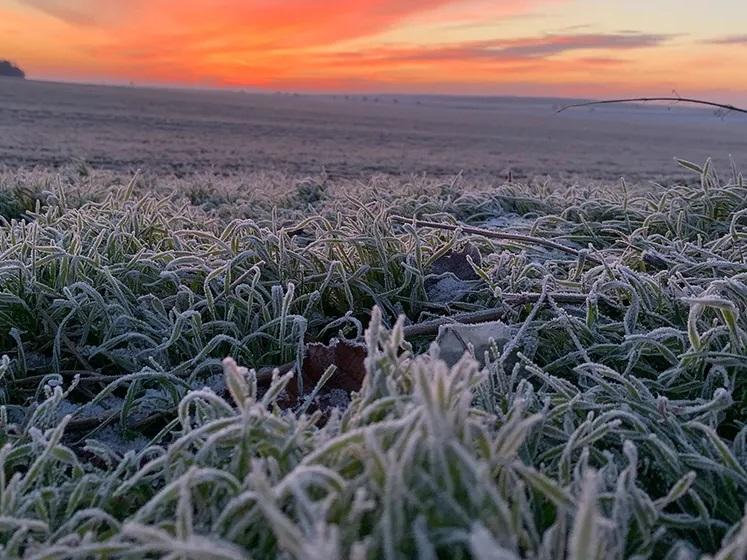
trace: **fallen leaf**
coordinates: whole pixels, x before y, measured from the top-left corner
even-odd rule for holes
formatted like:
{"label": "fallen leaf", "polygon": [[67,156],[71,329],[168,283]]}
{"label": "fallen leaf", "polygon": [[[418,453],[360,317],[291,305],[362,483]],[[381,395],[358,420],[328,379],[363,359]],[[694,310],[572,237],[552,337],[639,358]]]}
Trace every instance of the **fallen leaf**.
{"label": "fallen leaf", "polygon": [[461,280],[478,280],[479,278],[466,257],[470,257],[478,265],[481,261],[481,255],[478,249],[474,245],[468,244],[463,250],[455,251],[457,250],[450,251],[434,260],[427,271],[429,275],[441,275],[449,272]]}
{"label": "fallen leaf", "polygon": [[462,251],[450,251],[433,261],[429,267],[424,285],[429,301],[437,303],[448,303],[459,301],[473,289],[472,281],[478,280],[479,276],[475,272],[468,260],[468,256],[476,264],[481,262],[481,256],[479,250],[472,245],[467,245]]}
{"label": "fallen leaf", "polygon": [[471,324],[446,324],[440,326],[436,342],[440,348],[439,357],[452,367],[467,352],[471,353],[479,363],[483,364],[485,352],[489,351],[494,345],[500,350],[513,338],[514,332],[509,326],[500,321]]}
{"label": "fallen leaf", "polygon": [[358,391],[361,387],[365,374],[364,362],[366,355],[366,345],[359,343],[334,338],[328,345],[317,343],[307,345],[303,365],[302,377],[305,392],[310,392],[330,365],[334,365],[337,369],[325,386],[324,390],[342,389],[349,392]]}
{"label": "fallen leaf", "polygon": [[[360,390],[365,374],[366,345],[360,343],[334,338],[329,344],[313,343],[306,345],[301,375],[303,393],[299,394],[299,385],[295,380],[289,383],[278,402],[281,408],[290,409],[302,404],[318,383],[329,366],[335,366],[335,371],[314,398],[311,409],[317,409],[327,412],[333,408],[345,409],[350,401],[350,393]],[[286,364],[283,368],[287,371],[293,368],[293,364]]]}

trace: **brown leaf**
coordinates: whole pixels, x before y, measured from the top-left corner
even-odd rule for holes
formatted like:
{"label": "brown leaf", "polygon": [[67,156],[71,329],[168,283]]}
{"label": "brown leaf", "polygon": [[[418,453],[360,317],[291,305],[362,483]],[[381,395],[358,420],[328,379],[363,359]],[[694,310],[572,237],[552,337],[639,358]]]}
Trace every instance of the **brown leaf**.
{"label": "brown leaf", "polygon": [[[303,394],[299,394],[297,381],[290,381],[278,403],[282,408],[293,408],[301,403],[313,390],[327,369],[334,364],[336,370],[316,396],[312,409],[328,410],[335,407],[345,409],[349,401],[350,393],[360,390],[365,374],[366,345],[346,340],[332,339],[328,345],[317,343],[306,344],[306,347],[301,375],[303,390]],[[286,364],[285,369],[289,370],[294,364]]]}
{"label": "brown leaf", "polygon": [[366,355],[366,346],[362,344],[344,340],[334,339],[327,345],[316,343],[307,345],[302,371],[304,390],[308,392],[312,390],[329,366],[334,365],[337,369],[325,386],[324,390],[342,389],[349,392],[360,390],[365,374],[364,362]]}
{"label": "brown leaf", "polygon": [[453,250],[441,256],[431,263],[430,269],[428,271],[429,274],[440,275],[446,273],[451,273],[461,280],[476,280],[480,278],[475,272],[467,259],[468,255],[478,265],[482,259],[479,250],[473,245],[467,245],[464,249],[459,251]]}
{"label": "brown leaf", "polygon": [[429,301],[436,303],[443,303],[447,304],[459,301],[471,291],[471,282],[479,278],[468,261],[468,256],[478,265],[481,260],[480,251],[473,245],[466,245],[465,249],[458,251],[450,251],[433,261],[427,272],[428,276],[424,282],[424,286]]}

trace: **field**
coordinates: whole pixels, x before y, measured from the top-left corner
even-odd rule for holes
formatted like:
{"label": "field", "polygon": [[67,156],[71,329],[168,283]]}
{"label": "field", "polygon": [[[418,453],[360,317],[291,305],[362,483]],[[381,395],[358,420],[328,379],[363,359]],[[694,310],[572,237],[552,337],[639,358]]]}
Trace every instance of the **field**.
{"label": "field", "polygon": [[624,176],[630,184],[687,178],[671,161],[674,156],[701,163],[711,156],[720,171],[728,170],[728,155],[747,155],[746,118],[735,113],[720,119],[710,111],[660,106],[613,106],[555,114],[569,100],[509,98],[468,98],[389,96],[304,96],[124,88],[0,80],[0,162],[12,167],[61,166],[78,157],[98,169],[131,172],[142,169],[148,173],[190,175],[199,172],[239,175],[270,172],[296,177],[319,174],[323,169],[331,179],[367,181],[372,175],[405,176],[424,174],[449,180],[460,171],[467,179],[493,184],[506,178],[510,169],[515,179],[551,176],[555,182],[571,183],[574,179],[613,182]]}
{"label": "field", "polygon": [[[4,160],[0,184],[0,557],[46,559],[438,558],[539,559],[649,558],[743,560],[747,546],[747,183],[727,154],[739,154],[747,141],[734,122],[712,120],[695,111],[635,120],[614,111],[563,117],[563,131],[587,130],[572,154],[546,139],[516,121],[492,140],[476,124],[458,138],[454,110],[477,115],[478,108],[437,111],[409,99],[390,106],[433,113],[415,122],[373,120],[383,101],[363,114],[332,110],[348,140],[341,142],[318,108],[362,101],[175,92],[171,117],[147,103],[165,102],[170,92],[23,84],[7,86],[15,98],[0,108]],[[235,99],[221,118],[226,136],[210,131],[209,113],[186,108]],[[106,107],[141,95],[142,120]],[[492,159],[485,152],[523,135],[512,157]],[[406,138],[414,145],[398,162],[390,143]],[[293,120],[302,130],[289,141],[273,137]],[[58,100],[42,120],[34,94]],[[240,117],[247,104],[285,115]],[[681,161],[675,169],[671,155],[696,158],[709,149],[719,160]],[[266,119],[268,142],[254,139],[260,120]],[[673,140],[690,129],[703,132],[698,138]],[[83,92],[67,101],[52,89]],[[630,165],[630,184],[615,180]],[[523,175],[505,178],[506,163]],[[138,131],[157,147],[138,144]],[[404,127],[427,128],[422,138]],[[207,166],[192,158],[202,148]],[[674,129],[656,131],[663,118]]]}

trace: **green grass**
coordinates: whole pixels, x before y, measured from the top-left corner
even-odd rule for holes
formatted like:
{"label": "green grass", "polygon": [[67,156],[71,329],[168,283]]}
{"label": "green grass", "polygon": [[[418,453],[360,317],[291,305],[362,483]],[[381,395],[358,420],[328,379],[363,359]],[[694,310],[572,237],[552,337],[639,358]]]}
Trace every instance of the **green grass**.
{"label": "green grass", "polygon": [[[42,559],[135,558],[468,558],[489,559],[694,558],[743,559],[747,549],[747,188],[739,173],[720,181],[711,167],[686,164],[696,173],[693,184],[648,192],[535,184],[489,188],[416,179],[401,184],[333,185],[323,177],[275,188],[207,181],[186,185],[140,176],[127,181],[89,170],[0,173],[0,488],[0,557]],[[269,387],[257,381],[256,369],[302,361],[305,342],[326,342],[335,335],[366,340],[366,379],[345,410],[319,411],[302,401],[289,408],[286,389],[299,384],[292,373],[275,375]],[[494,308],[515,335],[506,346],[447,367],[427,336],[405,338],[406,326],[429,319]],[[577,255],[545,249],[541,244],[417,227],[394,216],[476,226],[499,216],[529,237],[551,239],[576,249]],[[463,287],[451,302],[433,298],[431,265],[441,256],[469,248],[476,279],[450,279]]]}

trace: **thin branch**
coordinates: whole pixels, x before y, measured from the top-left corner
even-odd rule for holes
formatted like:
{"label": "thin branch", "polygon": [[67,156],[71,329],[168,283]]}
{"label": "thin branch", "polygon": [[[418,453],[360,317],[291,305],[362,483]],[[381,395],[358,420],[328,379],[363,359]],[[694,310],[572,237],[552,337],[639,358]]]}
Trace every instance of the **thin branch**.
{"label": "thin branch", "polygon": [[[515,241],[537,245],[541,245],[578,257],[582,254],[580,251],[574,248],[547,239],[521,234],[504,232],[475,227],[468,226],[460,224],[451,224],[427,221],[404,217],[395,215],[391,217],[392,221],[405,224],[410,224],[421,227],[453,231],[460,230],[467,234],[479,235],[493,239]],[[591,254],[587,254],[586,258],[591,261],[601,263],[601,260]]]}
{"label": "thin branch", "polygon": [[[440,326],[448,324],[473,324],[498,320],[505,316],[506,308],[494,308],[443,317],[403,327],[404,338],[433,335],[437,334]],[[530,303],[536,303],[541,297],[541,293],[506,293],[501,296],[502,303],[513,305],[524,305]],[[557,302],[571,304],[581,304],[586,302],[588,298],[587,294],[561,293],[553,293],[547,295]]]}
{"label": "thin branch", "polygon": [[[403,329],[403,334],[406,339],[416,337],[437,335],[440,326],[448,324],[473,324],[498,320],[505,316],[506,311],[505,307],[500,307],[464,313],[451,316],[446,316],[406,326]],[[504,293],[501,297],[502,303],[510,305],[523,305],[536,302],[541,298],[541,293]],[[558,303],[573,304],[584,304],[588,298],[588,294],[564,293],[560,292],[547,294],[551,299]],[[293,361],[276,367],[264,367],[257,371],[257,381],[261,383],[271,381],[273,370],[278,369],[280,374],[288,373],[297,363]]]}
{"label": "thin branch", "polygon": [[47,378],[54,375],[59,375],[64,378],[69,379],[79,375],[79,383],[110,383],[117,380],[120,376],[112,374],[113,375],[102,374],[96,371],[76,370],[65,370],[58,372],[50,372],[46,374],[37,375],[14,379],[13,384],[17,386],[35,385]]}
{"label": "thin branch", "polygon": [[708,106],[730,111],[747,114],[747,109],[742,108],[732,105],[713,102],[691,98],[673,97],[642,97],[636,98],[617,99],[594,101],[565,105],[556,112],[560,113],[568,109],[598,105],[611,104],[634,102],[655,102],[659,101],[676,102],[680,102]]}
{"label": "thin branch", "polygon": [[[105,413],[101,415],[77,419],[73,419],[68,423],[67,428],[68,432],[88,432],[95,430],[113,422],[121,415],[121,406],[113,411]],[[160,420],[165,420],[171,417],[177,412],[177,408],[170,408],[160,412],[153,413],[127,425],[127,429],[135,431],[139,431]]]}

